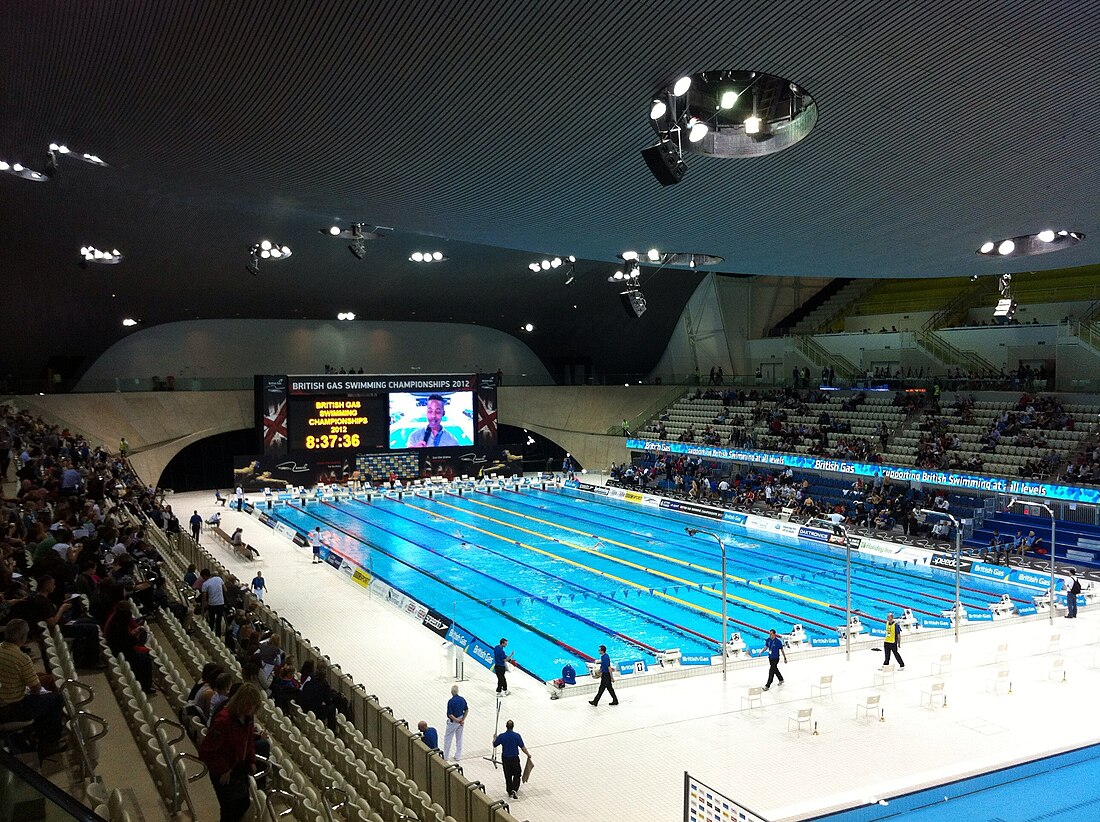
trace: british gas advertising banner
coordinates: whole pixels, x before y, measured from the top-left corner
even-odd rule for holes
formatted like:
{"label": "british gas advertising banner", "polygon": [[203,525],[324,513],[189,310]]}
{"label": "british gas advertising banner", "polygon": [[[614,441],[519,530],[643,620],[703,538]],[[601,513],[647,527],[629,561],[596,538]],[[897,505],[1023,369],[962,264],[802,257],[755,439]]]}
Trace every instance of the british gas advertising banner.
{"label": "british gas advertising banner", "polygon": [[664,454],[681,454],[711,459],[730,460],[785,468],[839,472],[864,477],[882,476],[897,480],[918,482],[961,489],[997,492],[1020,496],[1039,497],[1076,502],[1100,504],[1100,489],[1040,483],[1002,478],[881,464],[870,464],[779,453],[699,445],[689,443],[628,439],[626,445],[628,449]]}

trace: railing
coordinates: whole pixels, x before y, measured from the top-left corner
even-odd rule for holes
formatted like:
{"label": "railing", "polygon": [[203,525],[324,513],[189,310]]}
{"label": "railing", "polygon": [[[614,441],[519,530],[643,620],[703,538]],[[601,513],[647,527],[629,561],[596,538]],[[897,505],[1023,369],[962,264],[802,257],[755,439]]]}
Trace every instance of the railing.
{"label": "railing", "polygon": [[[672,386],[669,391],[664,393],[658,400],[652,403],[642,412],[626,420],[629,431],[634,432],[639,431],[662,410],[670,405],[684,394],[681,386]],[[620,424],[609,427],[606,432],[609,436],[625,436],[624,427]],[[717,386],[721,388],[725,386]]]}
{"label": "railing", "polygon": [[833,366],[843,376],[850,379],[860,375],[860,369],[844,356],[830,352],[809,336],[797,336],[792,338],[798,351],[816,365],[820,367]]}
{"label": "railing", "polygon": [[[39,819],[56,821],[65,817],[84,822],[107,822],[41,774],[30,768],[6,750],[0,748],[0,797],[4,797],[3,819]],[[20,798],[19,805],[27,815],[12,814],[16,796]],[[36,797],[41,803],[35,802]]]}
{"label": "railing", "polygon": [[1100,324],[1089,322],[1078,322],[1070,324],[1072,334],[1100,355]]}
{"label": "railing", "polygon": [[[333,689],[349,701],[351,722],[395,767],[399,768],[450,815],[460,822],[516,822],[505,802],[490,800],[481,782],[467,780],[458,764],[446,762],[439,753],[428,749],[418,733],[409,729],[407,721],[395,717],[392,710],[334,663],[330,663]],[[188,534],[167,535],[147,521],[146,528],[156,543],[184,563],[194,563],[199,567],[209,567],[225,578],[228,584],[239,586],[239,581]],[[249,603],[255,603],[259,617],[281,637],[283,649],[300,663],[310,658],[315,662],[329,659],[275,610],[248,595]]]}
{"label": "railing", "polygon": [[956,325],[958,320],[964,318],[971,307],[980,303],[985,296],[992,293],[991,280],[987,278],[975,282],[955,295],[942,309],[937,312],[922,325],[921,332],[933,333],[940,328]]}
{"label": "railing", "polygon": [[981,373],[998,371],[993,365],[977,354],[960,349],[943,339],[933,330],[922,330],[914,333],[914,339],[917,345],[933,358],[949,366],[953,365],[958,366]]}

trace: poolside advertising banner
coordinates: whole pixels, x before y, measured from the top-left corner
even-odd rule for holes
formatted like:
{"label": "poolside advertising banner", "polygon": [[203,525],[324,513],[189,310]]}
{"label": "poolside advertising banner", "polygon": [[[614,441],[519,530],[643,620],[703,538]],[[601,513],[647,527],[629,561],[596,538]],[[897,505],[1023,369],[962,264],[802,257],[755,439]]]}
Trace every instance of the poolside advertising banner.
{"label": "poolside advertising banner", "polygon": [[706,517],[713,519],[723,519],[723,511],[692,503],[678,500],[666,499],[661,499],[659,503],[659,507],[669,510],[678,511]]}
{"label": "poolside advertising banner", "polygon": [[863,477],[884,476],[894,480],[916,482],[967,490],[988,491],[1028,497],[1038,497],[1085,503],[1100,504],[1100,489],[1042,483],[996,477],[940,471],[882,464],[871,464],[780,453],[631,438],[625,443],[628,449],[661,454],[681,454],[711,459],[728,460],[782,468],[827,471]]}
{"label": "poolside advertising banner", "polygon": [[451,627],[451,620],[447,617],[431,608],[429,606],[422,620],[423,625],[442,637],[447,638]]}
{"label": "poolside advertising banner", "polygon": [[[954,572],[956,566],[954,555],[936,553],[932,556],[929,564],[933,567],[943,568]],[[971,568],[973,563],[967,559],[960,559],[959,566],[959,570],[963,573],[970,573]]]}

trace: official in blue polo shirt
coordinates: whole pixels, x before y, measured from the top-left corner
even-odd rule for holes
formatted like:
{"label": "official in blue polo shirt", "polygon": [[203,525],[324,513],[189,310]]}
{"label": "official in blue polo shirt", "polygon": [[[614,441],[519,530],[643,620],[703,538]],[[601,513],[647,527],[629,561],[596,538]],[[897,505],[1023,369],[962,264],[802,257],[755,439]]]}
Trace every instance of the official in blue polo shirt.
{"label": "official in blue polo shirt", "polygon": [[459,695],[459,688],[457,684],[452,686],[451,691],[452,696],[447,703],[447,721],[444,738],[444,759],[449,759],[452,741],[455,745],[455,761],[461,759],[463,739],[464,724],[469,712],[467,701]]}
{"label": "official in blue polo shirt", "polygon": [[506,723],[507,731],[493,736],[493,747],[501,746],[502,752],[502,761],[507,793],[510,798],[518,798],[518,792],[521,782],[521,770],[519,753],[521,749],[530,762],[531,755],[524,745],[521,735],[514,731],[514,722],[510,718]]}
{"label": "official in blue polo shirt", "polygon": [[610,704],[614,706],[619,704],[613,685],[611,666],[610,659],[605,645],[599,645],[600,659],[600,685],[594,699],[590,701],[590,705],[597,706],[602,695],[606,690],[610,695],[612,700]]}
{"label": "official in blue polo shirt", "polygon": [[423,742],[432,750],[438,749],[438,735],[437,731],[434,727],[430,727],[425,720],[421,720],[418,724],[418,729],[421,735]]}
{"label": "official in blue polo shirt", "polygon": [[497,686],[496,691],[497,695],[509,695],[508,687],[506,677],[508,657],[505,650],[507,646],[508,642],[506,638],[501,638],[499,645],[493,648],[494,660],[494,668],[497,678]]}

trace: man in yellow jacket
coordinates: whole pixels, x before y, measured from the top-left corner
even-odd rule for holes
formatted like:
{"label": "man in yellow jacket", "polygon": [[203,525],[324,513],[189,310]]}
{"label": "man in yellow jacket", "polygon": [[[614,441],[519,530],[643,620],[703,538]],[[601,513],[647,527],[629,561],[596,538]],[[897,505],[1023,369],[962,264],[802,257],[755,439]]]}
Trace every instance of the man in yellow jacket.
{"label": "man in yellow jacket", "polygon": [[884,644],[885,656],[883,667],[890,665],[891,655],[895,658],[899,666],[899,670],[904,670],[905,664],[903,659],[899,652],[901,627],[894,620],[894,615],[889,613],[886,621]]}

